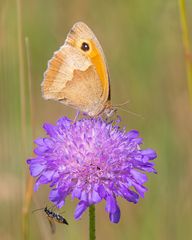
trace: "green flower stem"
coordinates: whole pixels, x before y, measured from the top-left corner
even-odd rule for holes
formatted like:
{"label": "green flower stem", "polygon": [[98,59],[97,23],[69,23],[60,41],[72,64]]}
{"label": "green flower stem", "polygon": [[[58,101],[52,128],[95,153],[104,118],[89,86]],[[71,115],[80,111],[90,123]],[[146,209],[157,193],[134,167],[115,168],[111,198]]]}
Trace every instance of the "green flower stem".
{"label": "green flower stem", "polygon": [[89,208],[89,240],[94,240],[96,239],[95,232],[95,205],[91,205]]}

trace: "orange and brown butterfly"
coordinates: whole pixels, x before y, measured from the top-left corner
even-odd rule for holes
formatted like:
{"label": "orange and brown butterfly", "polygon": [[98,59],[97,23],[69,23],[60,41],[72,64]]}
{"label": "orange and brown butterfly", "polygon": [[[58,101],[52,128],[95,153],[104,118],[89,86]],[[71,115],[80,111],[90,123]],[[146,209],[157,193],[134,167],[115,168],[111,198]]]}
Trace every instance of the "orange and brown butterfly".
{"label": "orange and brown butterfly", "polygon": [[96,116],[104,112],[108,115],[112,111],[110,95],[110,81],[104,54],[100,44],[92,30],[83,22],[76,22],[68,34],[64,44],[57,52],[55,52],[52,58],[48,63],[48,67],[44,75],[44,79],[41,85],[43,97],[46,99],[51,99],[72,107],[89,115],[90,116]]}

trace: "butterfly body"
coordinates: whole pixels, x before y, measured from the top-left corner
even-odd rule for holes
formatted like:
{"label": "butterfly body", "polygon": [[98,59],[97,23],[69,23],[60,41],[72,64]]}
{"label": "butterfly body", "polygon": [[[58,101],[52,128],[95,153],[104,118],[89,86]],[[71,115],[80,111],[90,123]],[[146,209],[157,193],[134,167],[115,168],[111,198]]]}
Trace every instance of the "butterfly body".
{"label": "butterfly body", "polygon": [[44,99],[51,99],[73,107],[81,111],[86,113],[90,116],[97,116],[106,110],[111,108],[110,93],[110,82],[105,57],[102,48],[94,34],[86,24],[78,21],[71,29],[63,46],[56,52],[54,54],[53,58],[49,61],[47,70],[44,75],[44,79],[42,83],[42,91]]}

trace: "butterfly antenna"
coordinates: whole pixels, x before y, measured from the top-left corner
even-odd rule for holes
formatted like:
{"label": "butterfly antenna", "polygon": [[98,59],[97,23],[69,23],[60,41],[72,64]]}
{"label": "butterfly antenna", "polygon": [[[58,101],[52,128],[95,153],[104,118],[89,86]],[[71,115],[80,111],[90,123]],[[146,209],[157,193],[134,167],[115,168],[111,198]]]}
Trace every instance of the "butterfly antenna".
{"label": "butterfly antenna", "polygon": [[36,209],[31,212],[33,213],[37,211],[45,209],[43,208],[45,207],[37,209]]}
{"label": "butterfly antenna", "polygon": [[124,102],[119,104],[114,105],[114,107],[118,107],[126,105],[131,101],[129,100],[128,100]]}
{"label": "butterfly antenna", "polygon": [[119,109],[123,111],[133,115],[137,117],[143,118],[143,116],[139,114],[125,109],[120,107],[116,107]]}

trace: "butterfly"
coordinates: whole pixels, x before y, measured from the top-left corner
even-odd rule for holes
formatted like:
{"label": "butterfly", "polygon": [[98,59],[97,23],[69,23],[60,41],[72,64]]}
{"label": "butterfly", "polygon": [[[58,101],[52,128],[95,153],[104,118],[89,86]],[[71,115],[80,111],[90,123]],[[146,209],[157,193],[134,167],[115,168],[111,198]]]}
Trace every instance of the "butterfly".
{"label": "butterfly", "polygon": [[109,115],[114,111],[111,104],[110,87],[110,80],[105,57],[101,46],[95,35],[89,27],[84,22],[78,22],[73,25],[64,43],[59,50],[54,53],[53,57],[49,60],[47,69],[44,74],[44,79],[41,85],[43,98],[58,101],[68,106],[70,106],[93,117],[97,116],[103,113],[103,112]]}

